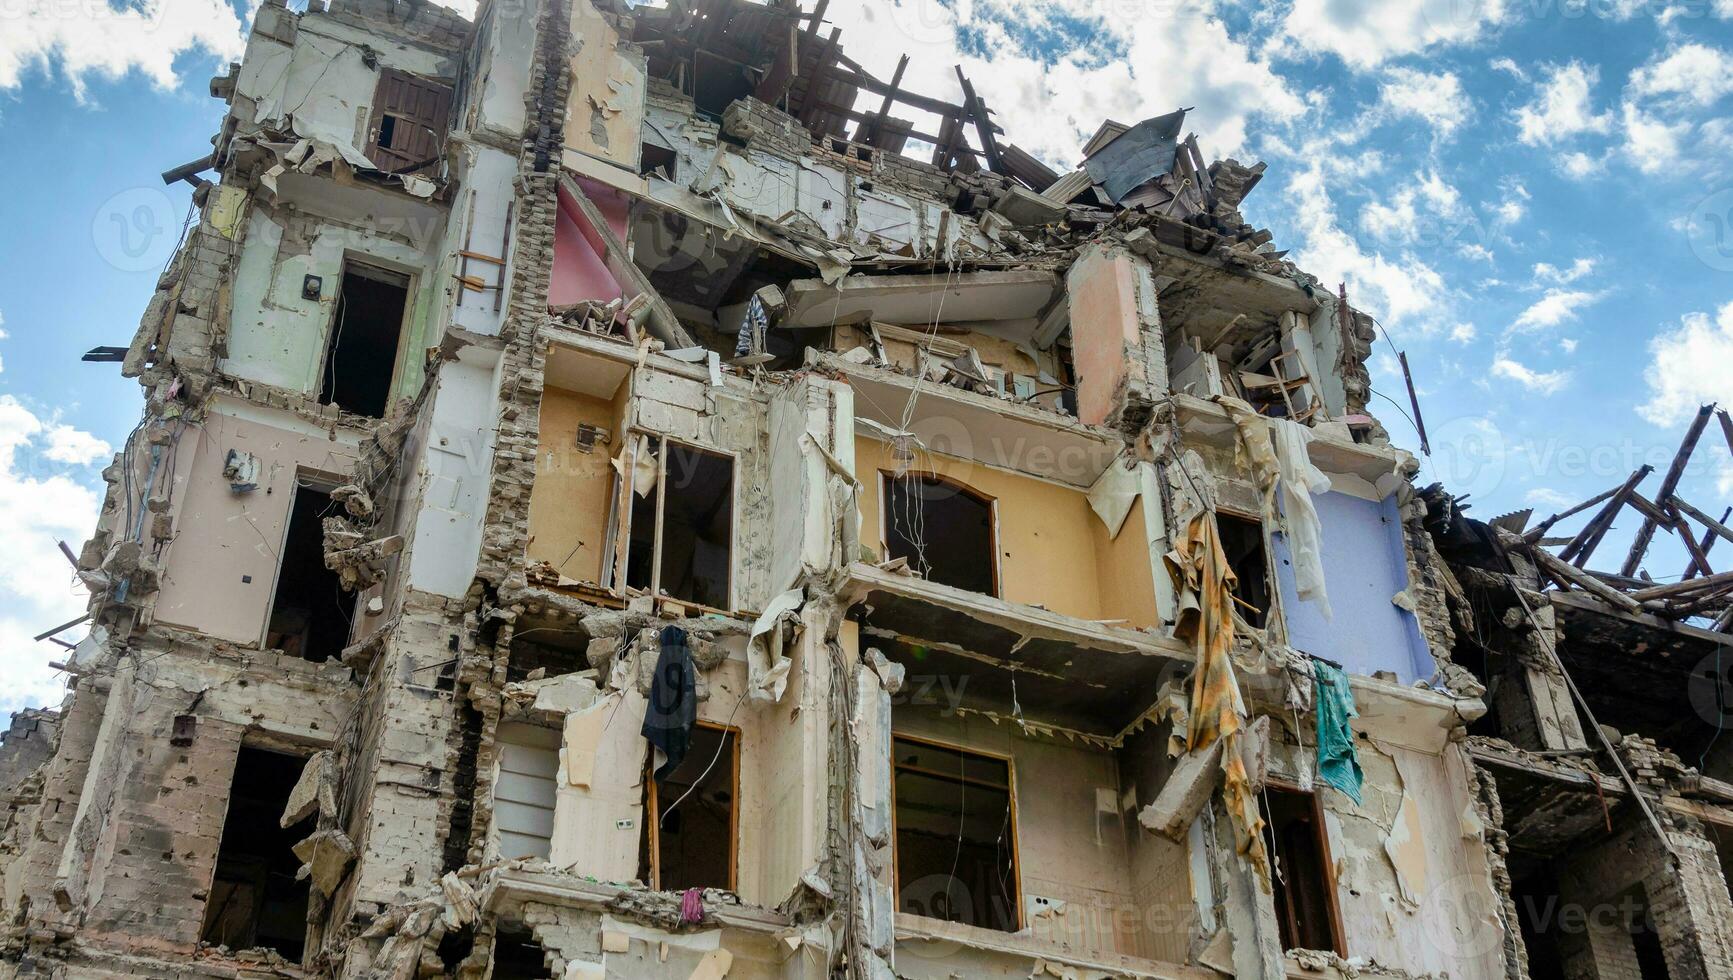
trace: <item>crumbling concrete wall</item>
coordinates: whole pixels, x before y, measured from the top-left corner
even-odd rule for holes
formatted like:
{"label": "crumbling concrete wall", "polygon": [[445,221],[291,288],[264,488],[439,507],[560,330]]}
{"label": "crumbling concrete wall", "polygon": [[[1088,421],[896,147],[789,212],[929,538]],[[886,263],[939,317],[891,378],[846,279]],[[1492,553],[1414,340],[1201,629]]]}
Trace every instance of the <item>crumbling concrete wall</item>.
{"label": "crumbling concrete wall", "polygon": [[1168,387],[1167,361],[1153,276],[1147,262],[1125,251],[1103,246],[1090,246],[1085,249],[1066,277],[1074,366],[1078,380],[1078,416],[1083,423],[1108,425],[1134,434],[1150,421],[1156,405]]}

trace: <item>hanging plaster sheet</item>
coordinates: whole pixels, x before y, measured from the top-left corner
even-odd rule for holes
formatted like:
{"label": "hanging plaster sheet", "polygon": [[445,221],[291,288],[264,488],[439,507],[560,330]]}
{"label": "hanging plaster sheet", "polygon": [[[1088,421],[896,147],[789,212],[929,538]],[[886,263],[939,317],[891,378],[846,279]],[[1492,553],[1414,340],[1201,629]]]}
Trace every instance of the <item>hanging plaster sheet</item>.
{"label": "hanging plaster sheet", "polygon": [[1234,822],[1239,850],[1263,876],[1266,867],[1262,837],[1263,822],[1240,749],[1240,737],[1246,723],[1246,712],[1229,653],[1234,642],[1230,594],[1237,583],[1221,547],[1217,522],[1213,513],[1205,511],[1193,516],[1164,559],[1173,580],[1180,610],[1174,636],[1190,644],[1196,659],[1190,694],[1187,744],[1188,752],[1204,751],[1219,738],[1223,741],[1222,765],[1225,801]]}
{"label": "hanging plaster sheet", "polygon": [[785,653],[787,639],[795,627],[793,613],[798,610],[804,598],[803,589],[795,588],[778,595],[765,608],[753,626],[748,646],[749,696],[756,701],[780,702],[785,691],[792,661]]}
{"label": "hanging plaster sheet", "polygon": [[1088,493],[1088,500],[1091,507],[1107,528],[1110,539],[1116,539],[1140,493],[1141,483],[1139,472],[1135,467],[1127,468],[1122,461],[1115,461],[1097,480]]}

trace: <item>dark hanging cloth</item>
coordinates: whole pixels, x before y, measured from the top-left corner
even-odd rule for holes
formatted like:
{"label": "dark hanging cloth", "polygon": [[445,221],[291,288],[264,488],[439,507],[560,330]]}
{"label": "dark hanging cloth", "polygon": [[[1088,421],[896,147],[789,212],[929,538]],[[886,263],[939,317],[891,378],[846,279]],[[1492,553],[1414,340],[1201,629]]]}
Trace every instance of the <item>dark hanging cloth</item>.
{"label": "dark hanging cloth", "polygon": [[663,628],[659,636],[660,650],[641,734],[666,756],[666,760],[653,774],[658,783],[665,779],[680,765],[687,753],[691,733],[696,721],[696,701],[693,668],[687,633],[678,627],[668,626]]}

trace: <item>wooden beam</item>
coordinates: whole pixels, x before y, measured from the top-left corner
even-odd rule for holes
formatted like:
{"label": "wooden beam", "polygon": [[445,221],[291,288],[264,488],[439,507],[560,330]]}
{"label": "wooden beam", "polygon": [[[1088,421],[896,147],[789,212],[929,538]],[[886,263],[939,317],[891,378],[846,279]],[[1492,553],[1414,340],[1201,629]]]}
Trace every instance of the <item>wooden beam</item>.
{"label": "wooden beam", "polygon": [[1523,541],[1532,544],[1540,541],[1551,527],[1560,521],[1568,518],[1608,499],[1619,491],[1620,487],[1614,487],[1565,511],[1553,514],[1523,534]]}
{"label": "wooden beam", "polygon": [[[1605,506],[1596,516],[1558,556],[1565,561],[1573,561],[1578,568],[1582,568],[1611,525],[1614,519],[1638,484],[1654,469],[1645,463],[1611,496]],[[1632,572],[1621,573],[1629,577]]]}
{"label": "wooden beam", "polygon": [[1691,580],[1656,586],[1630,593],[1629,598],[1638,602],[1645,602],[1658,599],[1668,598],[1704,590],[1714,589],[1733,584],[1733,572],[1725,572],[1719,574]]}
{"label": "wooden beam", "polygon": [[1715,534],[1733,541],[1733,529],[1722,522],[1715,520],[1700,510],[1674,494],[1668,498],[1669,505],[1696,520]]}
{"label": "wooden beam", "polygon": [[1571,565],[1541,548],[1525,546],[1518,536],[1508,530],[1498,529],[1498,538],[1507,548],[1522,549],[1536,560],[1547,573],[1570,583],[1628,612],[1639,613],[1644,608],[1638,601],[1601,582],[1581,569]]}
{"label": "wooden beam", "polygon": [[649,302],[648,330],[673,350],[696,346],[695,342],[643,272],[630,259],[626,248],[594,203],[570,175],[561,173],[560,186],[572,197],[584,220],[601,240],[603,247],[602,259],[609,272],[622,287],[631,293],[643,294]]}
{"label": "wooden beam", "polygon": [[990,118],[984,103],[977,95],[972,84],[963,73],[960,65],[956,65],[955,71],[963,90],[965,98],[964,108],[966,113],[975,123],[989,169],[996,173],[1001,171],[1001,159]]}
{"label": "wooden beam", "polygon": [[[1702,406],[1687,431],[1664,477],[1655,499],[1664,505],[1676,489],[1682,477],[1689,459],[1714,409],[1714,404]],[[1634,575],[1642,560],[1656,529],[1660,522],[1651,517],[1646,519],[1638,531],[1621,571],[1624,575]]]}
{"label": "wooden beam", "polygon": [[802,124],[810,130],[818,112],[819,105],[823,100],[823,86],[827,84],[833,71],[834,57],[841,32],[841,28],[834,28],[818,52],[812,77],[808,81],[799,117]]}
{"label": "wooden beam", "polygon": [[[1706,529],[1698,546],[1701,553],[1701,557],[1694,555],[1691,563],[1685,573],[1684,578],[1690,578],[1697,574],[1713,574],[1706,563],[1700,564],[1701,559],[1706,559],[1708,554],[1720,539],[1712,529]],[[1724,510],[1721,520],[1724,525],[1733,515],[1733,507],[1729,507]]]}
{"label": "wooden beam", "polygon": [[905,53],[900,58],[889,85],[889,90],[885,93],[879,111],[868,119],[862,120],[857,127],[854,142],[867,145],[875,145],[879,133],[896,99],[903,76],[911,58]]}

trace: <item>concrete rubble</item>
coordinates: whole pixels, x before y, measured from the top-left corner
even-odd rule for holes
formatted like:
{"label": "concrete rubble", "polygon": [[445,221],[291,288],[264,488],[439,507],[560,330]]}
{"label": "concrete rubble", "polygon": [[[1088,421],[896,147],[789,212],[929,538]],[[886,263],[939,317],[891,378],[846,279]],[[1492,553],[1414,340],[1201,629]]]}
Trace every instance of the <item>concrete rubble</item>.
{"label": "concrete rubble", "polygon": [[[1733,579],[1711,568],[1726,522],[1678,497],[1678,475],[1715,413],[1706,407],[1651,500],[1644,470],[1585,506],[1530,527],[1527,513],[1478,522],[1445,487],[1415,488],[1418,465],[1369,413],[1372,316],[1294,264],[1240,209],[1265,167],[1205,158],[1182,113],[1103,125],[1066,170],[1018,149],[964,73],[945,97],[910,91],[851,60],[819,1],[700,0],[654,7],[604,0],[483,1],[472,20],[415,0],[264,0],[241,58],[210,85],[229,110],[210,155],[164,174],[195,185],[196,216],[120,364],[146,396],[141,424],[111,465],[97,530],[75,558],[91,595],[88,638],[65,652],[66,701],[16,715],[0,746],[0,977],[686,978],[1722,978],[1733,977],[1733,739],[1722,740]],[[1348,692],[1360,801],[1318,779],[1317,694]],[[1586,565],[1620,509],[1635,508],[1645,530],[1617,574]],[[1645,571],[1656,532],[1689,542],[1685,579]]]}

